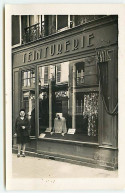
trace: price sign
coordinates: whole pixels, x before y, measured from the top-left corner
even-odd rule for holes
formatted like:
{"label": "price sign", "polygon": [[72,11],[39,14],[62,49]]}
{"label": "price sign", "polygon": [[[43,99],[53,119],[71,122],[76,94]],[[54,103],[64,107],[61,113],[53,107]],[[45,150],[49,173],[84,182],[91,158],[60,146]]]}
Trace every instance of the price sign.
{"label": "price sign", "polygon": [[50,128],[46,128],[45,132],[51,132]]}
{"label": "price sign", "polygon": [[68,134],[75,134],[76,129],[68,129],[67,135]]}

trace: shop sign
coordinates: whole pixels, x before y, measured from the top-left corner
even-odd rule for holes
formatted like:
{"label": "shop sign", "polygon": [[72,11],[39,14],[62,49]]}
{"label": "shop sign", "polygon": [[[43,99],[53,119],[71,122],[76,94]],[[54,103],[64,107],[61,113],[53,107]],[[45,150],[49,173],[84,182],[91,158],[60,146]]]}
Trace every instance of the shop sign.
{"label": "shop sign", "polygon": [[97,52],[96,56],[97,54],[97,59],[98,63],[107,62],[111,60],[110,54],[108,54],[112,51],[110,50],[101,50],[97,51]]}
{"label": "shop sign", "polygon": [[71,37],[68,39],[56,41],[54,43],[45,45],[33,50],[23,53],[22,57],[22,61],[25,65],[25,63],[29,63],[35,61],[52,58],[53,57],[63,55],[67,53],[71,53],[77,51],[83,50],[90,47],[94,46],[94,42],[93,44],[94,38],[94,34],[92,33],[90,33],[86,35],[85,34],[81,34],[73,37]]}
{"label": "shop sign", "polygon": [[55,92],[56,98],[67,97],[68,95],[68,91],[57,91],[59,92]]}

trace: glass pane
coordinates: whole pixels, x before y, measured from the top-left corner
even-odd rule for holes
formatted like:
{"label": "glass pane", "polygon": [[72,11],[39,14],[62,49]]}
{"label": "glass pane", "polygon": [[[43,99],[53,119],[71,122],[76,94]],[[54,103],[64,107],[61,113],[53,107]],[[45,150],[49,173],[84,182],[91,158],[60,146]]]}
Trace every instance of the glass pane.
{"label": "glass pane", "polygon": [[22,78],[27,79],[28,77],[28,72],[26,71],[27,72],[23,72],[23,76],[25,77]]}
{"label": "glass pane", "polygon": [[68,26],[68,15],[58,15],[57,18],[57,30],[64,28]]}
{"label": "glass pane", "polygon": [[26,115],[28,118],[30,122],[30,134],[31,136],[35,136],[35,91],[31,90],[33,91],[27,91],[23,92],[23,98],[22,107],[25,108],[26,114]]}
{"label": "glass pane", "polygon": [[30,86],[31,84],[31,83],[30,79],[27,79],[27,86]]}
{"label": "glass pane", "polygon": [[48,84],[48,67],[45,67],[44,70],[44,84]]}
{"label": "glass pane", "polygon": [[84,64],[83,62],[80,62],[76,64],[76,83],[77,85],[81,85],[84,84],[84,79],[85,73],[84,75],[85,71]]}
{"label": "glass pane", "polygon": [[57,83],[60,82],[61,82],[61,64],[57,65],[56,69],[56,73]]}
{"label": "glass pane", "polygon": [[63,62],[65,63],[57,64],[56,67],[56,83],[64,82],[68,82],[69,72],[69,62]]}
{"label": "glass pane", "polygon": [[61,63],[61,82],[68,82],[69,72],[69,62],[63,62],[65,63]]}
{"label": "glass pane", "polygon": [[29,26],[35,25],[34,24],[34,17],[35,16],[31,15],[29,17]]}
{"label": "glass pane", "polygon": [[28,82],[26,78],[24,81],[23,79],[24,83],[24,87],[27,87],[27,82]]}
{"label": "glass pane", "polygon": [[34,136],[36,135],[35,124],[35,74],[34,70],[27,70],[22,72],[22,105],[20,106],[24,108],[26,112],[26,116],[27,116],[30,122],[30,136]]}

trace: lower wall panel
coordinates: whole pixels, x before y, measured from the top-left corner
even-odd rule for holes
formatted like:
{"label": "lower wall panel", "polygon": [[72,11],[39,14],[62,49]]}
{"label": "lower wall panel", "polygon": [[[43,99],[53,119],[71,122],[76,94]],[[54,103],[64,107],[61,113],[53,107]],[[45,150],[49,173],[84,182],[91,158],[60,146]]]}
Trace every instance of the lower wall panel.
{"label": "lower wall panel", "polygon": [[[34,156],[38,156],[38,157],[50,159],[54,160],[67,162],[75,164],[83,165],[98,168],[102,168],[106,169],[113,170],[117,169],[118,165],[118,153],[117,149],[113,149],[100,147],[96,144],[78,143],[67,142],[61,141],[46,140],[42,139],[37,139],[39,140],[33,140],[28,144],[27,145],[26,149],[26,153],[32,157],[34,152]],[[13,145],[13,152],[18,150],[17,149],[17,145]]]}
{"label": "lower wall panel", "polygon": [[101,147],[101,149],[98,145],[94,144],[81,144],[75,143],[77,144],[71,143],[57,142],[42,140],[43,141],[38,140],[37,145],[37,150],[38,154],[44,154],[49,155],[47,156],[51,158],[51,156],[56,159],[62,158],[62,159],[74,161],[79,162],[80,164],[97,167],[102,167],[108,169],[117,169],[117,162],[118,164],[117,155],[117,150],[113,149],[106,149]]}

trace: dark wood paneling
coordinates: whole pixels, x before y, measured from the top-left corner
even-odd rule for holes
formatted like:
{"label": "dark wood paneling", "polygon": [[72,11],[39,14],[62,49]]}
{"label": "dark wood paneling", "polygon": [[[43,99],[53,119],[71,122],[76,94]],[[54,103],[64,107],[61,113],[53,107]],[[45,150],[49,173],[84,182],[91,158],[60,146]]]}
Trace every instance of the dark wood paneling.
{"label": "dark wood paneling", "polygon": [[76,165],[78,160],[78,164],[83,165],[98,167],[100,167],[112,170],[113,169],[117,169],[118,163],[118,158],[117,149],[106,148],[100,147],[96,144],[72,142],[60,141],[53,140],[39,139],[37,142],[37,153],[43,155],[45,155],[46,159],[47,157],[49,158],[53,157],[53,159],[58,160],[56,159],[61,160],[61,159],[67,162],[70,160],[70,162],[73,162],[73,160]]}
{"label": "dark wood paneling", "polygon": [[[109,115],[106,110],[104,103],[102,100],[102,93],[101,96],[100,113],[102,121],[102,122],[99,138],[99,143],[105,146],[108,146],[117,147],[118,130],[118,126],[117,121],[118,123],[117,115]],[[111,113],[114,109],[117,103],[118,98],[117,91],[118,93],[117,76],[118,78],[117,71],[117,48],[111,48],[110,47],[111,51],[110,55],[111,59],[108,63],[108,88],[107,86],[108,94],[109,110]]]}
{"label": "dark wood paneling", "polygon": [[112,136],[113,132],[112,131],[113,126],[112,128],[112,123],[113,117],[107,114],[107,111],[106,113],[105,109],[103,105],[103,119],[102,124],[103,122],[102,138],[102,144],[105,145],[112,146],[113,145]]}
{"label": "dark wood paneling", "polygon": [[[13,75],[13,79],[14,77],[13,82],[13,126],[15,123],[15,121],[19,114],[19,83],[18,85],[19,77],[19,71],[15,71]],[[14,129],[14,126],[13,127]]]}

